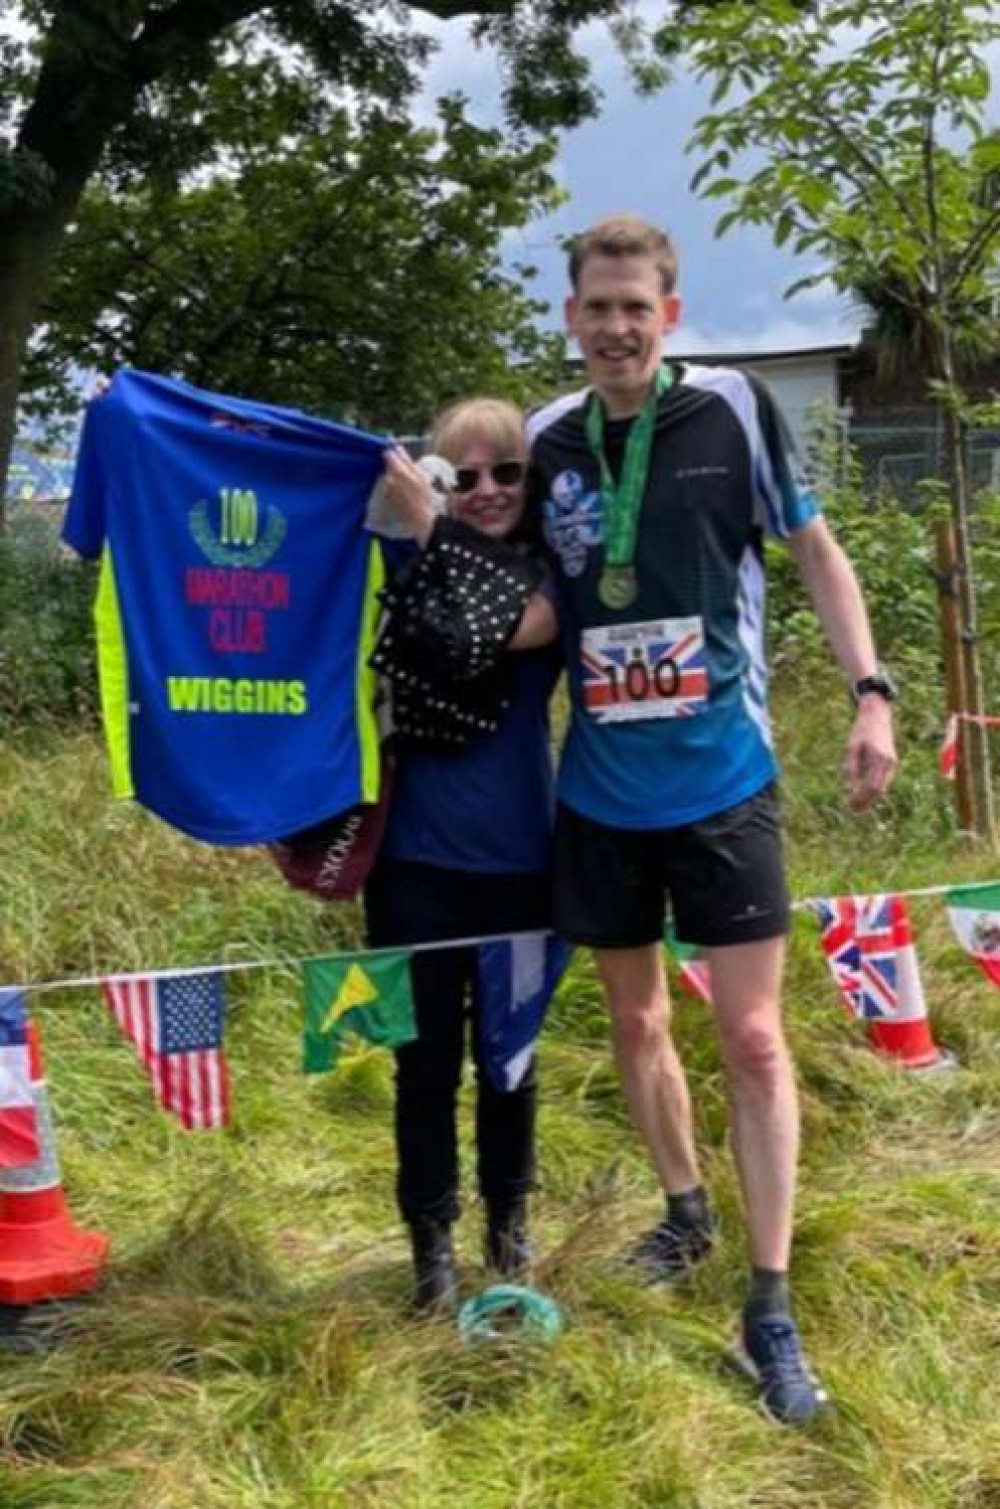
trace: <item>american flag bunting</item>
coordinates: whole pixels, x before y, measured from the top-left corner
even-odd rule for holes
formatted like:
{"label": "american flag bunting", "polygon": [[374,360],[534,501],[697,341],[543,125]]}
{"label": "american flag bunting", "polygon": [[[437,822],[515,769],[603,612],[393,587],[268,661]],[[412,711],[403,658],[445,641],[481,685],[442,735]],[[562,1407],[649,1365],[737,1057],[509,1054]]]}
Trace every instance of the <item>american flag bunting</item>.
{"label": "american flag bunting", "polygon": [[160,1106],[176,1115],[187,1129],[219,1128],[228,1122],[229,1108],[228,1072],[223,1048],[225,1003],[222,972],[112,977],[101,982],[101,991],[120,1028],[133,1043],[152,1080]]}

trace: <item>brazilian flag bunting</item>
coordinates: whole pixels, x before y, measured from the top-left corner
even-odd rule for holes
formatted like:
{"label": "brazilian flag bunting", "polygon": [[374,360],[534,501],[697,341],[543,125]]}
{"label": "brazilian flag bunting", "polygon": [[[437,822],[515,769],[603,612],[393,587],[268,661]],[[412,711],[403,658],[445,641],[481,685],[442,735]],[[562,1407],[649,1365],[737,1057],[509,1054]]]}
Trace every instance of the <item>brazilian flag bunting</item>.
{"label": "brazilian flag bunting", "polygon": [[410,950],[402,949],[374,953],[362,952],[304,961],[302,966],[306,1001],[304,1044],[304,1068],[307,1073],[321,1072],[334,1068],[348,1032],[353,1032],[372,1043],[394,1048],[417,1038],[410,973]]}

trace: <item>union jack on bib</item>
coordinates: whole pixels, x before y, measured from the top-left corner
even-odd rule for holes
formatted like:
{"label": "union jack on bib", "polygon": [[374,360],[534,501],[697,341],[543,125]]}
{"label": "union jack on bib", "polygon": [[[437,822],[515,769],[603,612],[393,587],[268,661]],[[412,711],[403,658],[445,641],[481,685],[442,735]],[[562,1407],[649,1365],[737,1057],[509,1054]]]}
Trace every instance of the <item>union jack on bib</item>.
{"label": "union jack on bib", "polygon": [[700,617],[585,630],[581,651],[581,694],[584,707],[599,722],[692,716],[705,710],[708,693],[708,675],[703,624]]}

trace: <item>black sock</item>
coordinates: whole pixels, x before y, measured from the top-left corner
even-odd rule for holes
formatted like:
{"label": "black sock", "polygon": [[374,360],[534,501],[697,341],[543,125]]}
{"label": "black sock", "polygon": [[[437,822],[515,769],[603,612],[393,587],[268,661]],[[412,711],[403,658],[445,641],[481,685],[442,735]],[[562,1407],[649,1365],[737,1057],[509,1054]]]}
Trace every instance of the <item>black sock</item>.
{"label": "black sock", "polygon": [[711,1229],[714,1223],[704,1186],[699,1185],[689,1190],[667,1196],[667,1221],[675,1227],[690,1228],[704,1231]]}
{"label": "black sock", "polygon": [[789,1278],[787,1270],[771,1270],[754,1266],[751,1271],[751,1286],[744,1307],[744,1317],[751,1318],[766,1315],[788,1316],[790,1312]]}

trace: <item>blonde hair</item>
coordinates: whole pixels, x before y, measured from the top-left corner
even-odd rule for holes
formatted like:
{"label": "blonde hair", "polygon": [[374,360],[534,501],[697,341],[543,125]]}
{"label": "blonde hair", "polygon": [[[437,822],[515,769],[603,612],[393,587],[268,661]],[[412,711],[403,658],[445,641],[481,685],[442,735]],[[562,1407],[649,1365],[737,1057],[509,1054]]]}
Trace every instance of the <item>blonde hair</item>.
{"label": "blonde hair", "polygon": [[627,213],[606,218],[574,238],[571,244],[569,263],[569,276],[574,292],[578,292],[581,272],[586,261],[593,256],[623,257],[628,256],[643,256],[652,260],[659,274],[663,295],[669,295],[674,291],[677,277],[677,250],[668,234],[640,217]]}
{"label": "blonde hair", "polygon": [[526,457],[527,447],[523,415],[515,405],[505,400],[488,398],[473,398],[455,403],[443,411],[434,423],[430,438],[430,450],[453,462],[458,461],[470,443],[482,442],[490,446],[498,459],[522,460]]}

